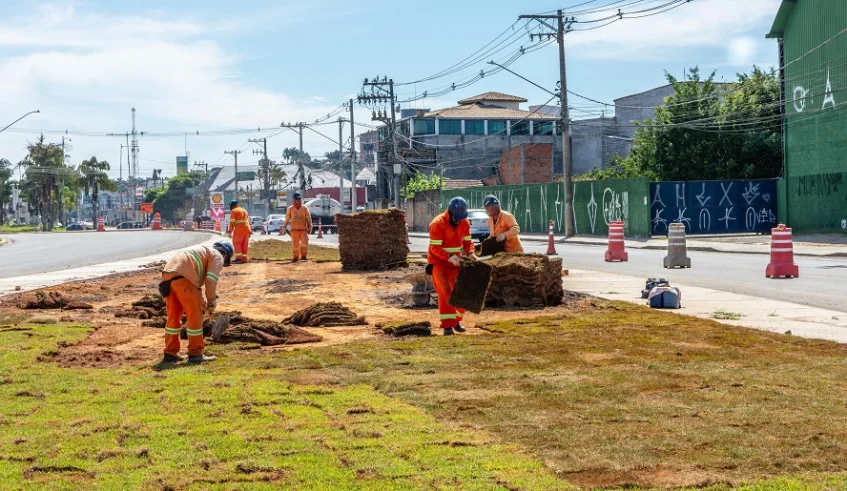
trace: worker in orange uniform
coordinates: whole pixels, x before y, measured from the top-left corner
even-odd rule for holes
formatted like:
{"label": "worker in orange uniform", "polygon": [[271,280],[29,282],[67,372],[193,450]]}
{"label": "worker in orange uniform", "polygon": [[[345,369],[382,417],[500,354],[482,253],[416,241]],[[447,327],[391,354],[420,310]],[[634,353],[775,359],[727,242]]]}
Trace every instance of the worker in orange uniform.
{"label": "worker in orange uniform", "polygon": [[465,311],[454,307],[448,303],[458,276],[462,255],[475,259],[474,248],[470,230],[470,223],[467,218],[467,203],[462,197],[455,197],[450,202],[446,211],[433,219],[429,226],[429,236],[430,240],[427,257],[428,262],[432,267],[432,277],[438,297],[439,312],[444,335],[452,335],[456,332],[465,332],[466,328],[461,324]]}
{"label": "worker in orange uniform", "polygon": [[293,263],[301,260],[307,260],[308,250],[308,236],[312,229],[312,218],[307,208],[302,205],[302,195],[298,192],[293,193],[293,205],[288,208],[283,228],[290,226],[290,233],[292,241],[292,249]]}
{"label": "worker in orange uniform", "polygon": [[[180,251],[169,260],[163,270],[159,290],[162,296],[166,300],[167,320],[165,331],[165,345],[163,363],[172,363],[184,360],[180,355],[180,342],[181,320],[184,312],[187,318],[186,327],[188,338],[188,363],[198,363],[215,360],[217,357],[204,355],[203,314],[204,310],[211,315],[216,307],[218,278],[223,267],[229,265],[234,252],[232,245],[227,242],[217,242],[212,247],[196,246]],[[205,299],[201,290],[205,285]]]}
{"label": "worker in orange uniform", "polygon": [[483,205],[489,217],[488,225],[490,232],[490,237],[496,238],[497,242],[505,242],[505,253],[523,253],[524,251],[519,238],[520,228],[514,216],[510,213],[502,210],[498,198],[492,195],[484,197]]}
{"label": "worker in orange uniform", "polygon": [[248,255],[249,239],[252,234],[252,229],[249,215],[247,211],[239,205],[237,200],[230,201],[230,208],[231,212],[228,230],[228,237],[232,238],[235,253],[233,262],[237,264],[247,263],[249,259]]}

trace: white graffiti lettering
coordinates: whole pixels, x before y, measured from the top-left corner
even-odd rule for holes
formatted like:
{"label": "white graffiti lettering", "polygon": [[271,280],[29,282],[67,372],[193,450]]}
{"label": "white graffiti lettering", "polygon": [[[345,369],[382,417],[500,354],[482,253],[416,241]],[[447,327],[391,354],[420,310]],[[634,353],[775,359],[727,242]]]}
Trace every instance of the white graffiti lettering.
{"label": "white graffiti lettering", "polygon": [[651,204],[651,207],[657,203],[661,204],[661,205],[664,209],[666,206],[663,202],[661,198],[660,192],[661,186],[657,184],[656,186],[654,195],[653,200]]}
{"label": "white graffiti lettering", "polygon": [[661,216],[665,209],[656,209],[654,218],[652,220],[654,233],[658,229],[660,225],[664,226],[666,232],[668,228],[667,224],[667,220]]}
{"label": "white graffiti lettering", "polygon": [[604,221],[607,225],[613,221],[619,220],[623,220],[623,208],[621,204],[621,196],[609,188],[605,188],[602,201]]}
{"label": "white graffiti lettering", "polygon": [[834,95],[832,89],[830,78],[830,72],[831,71],[827,70],[827,77],[825,93],[822,109],[826,109],[828,104],[832,104],[832,107],[836,107],[836,103]]}
{"label": "white graffiti lettering", "polygon": [[760,195],[759,190],[759,184],[754,184],[751,182],[749,182],[746,189],[742,195],[749,206]]}
{"label": "white graffiti lettering", "polygon": [[729,204],[729,206],[734,206],[734,205],[729,197],[729,193],[734,183],[729,183],[729,187],[725,187],[723,182],[721,182],[720,185],[722,189],[723,193],[723,197],[720,201],[719,206],[723,206],[724,201],[727,201]]}
{"label": "white graffiti lettering", "polygon": [[736,217],[732,217],[731,215],[733,210],[734,210],[734,206],[729,208],[725,209],[725,216],[719,220],[725,222],[725,227],[728,231],[729,227],[729,221],[736,221],[737,219]]}
{"label": "white graffiti lettering", "polygon": [[699,223],[700,231],[709,231],[711,228],[711,216],[709,210],[704,208],[700,210]]}
{"label": "white graffiti lettering", "polygon": [[593,182],[591,185],[591,199],[588,204],[588,208],[589,220],[592,234],[595,234],[596,220],[597,205],[594,194]]}
{"label": "white graffiti lettering", "polygon": [[706,184],[702,182],[702,190],[701,194],[697,195],[696,196],[699,202],[701,207],[705,207],[706,205],[712,198],[711,196],[705,196],[706,194]]}
{"label": "white graffiti lettering", "polygon": [[757,224],[757,214],[755,208],[749,207],[746,213],[746,227],[748,231],[754,230]]}
{"label": "white graffiti lettering", "polygon": [[679,215],[677,219],[672,222],[675,223],[681,223],[685,225],[687,229],[691,229],[691,219],[685,216],[685,212],[687,211],[687,208],[681,208],[679,211]]}
{"label": "white graffiti lettering", "polygon": [[808,97],[809,91],[803,87],[798,85],[794,89],[794,98],[793,105],[796,112],[801,113],[805,111],[806,107],[806,98]]}
{"label": "white graffiti lettering", "polygon": [[676,192],[676,208],[684,208],[686,205],[685,192],[686,186],[683,182],[675,184]]}

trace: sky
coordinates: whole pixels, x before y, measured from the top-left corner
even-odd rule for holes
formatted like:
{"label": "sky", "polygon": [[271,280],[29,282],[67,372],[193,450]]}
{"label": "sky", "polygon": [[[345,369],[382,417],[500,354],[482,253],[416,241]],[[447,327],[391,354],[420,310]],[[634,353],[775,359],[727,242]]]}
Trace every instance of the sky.
{"label": "sky", "polygon": [[[397,82],[400,100],[443,88],[490,68],[485,62],[509,57],[515,51],[535,45],[527,33],[541,28],[536,22],[514,24],[520,16],[563,8],[568,12],[615,3],[625,12],[667,3],[660,0],[576,0],[380,2],[325,0],[296,1],[150,0],[139,2],[88,0],[49,2],[0,1],[0,129],[30,110],[40,109],[0,135],[0,156],[16,163],[26,155],[26,145],[45,130],[48,141],[61,143],[63,131],[72,166],[92,156],[111,162],[113,176],[126,175],[125,133],[131,130],[131,108],[136,107],[139,136],[139,175],[148,176],[157,168],[167,177],[176,174],[175,157],[189,153],[189,163],[206,162],[210,167],[234,164],[225,151],[240,149],[239,164],[256,164],[259,146],[246,140],[268,136],[269,158],[280,161],[283,149],[298,145],[298,135],[291,130],[209,135],[203,132],[278,128],[282,122],[313,121],[330,114],[361,91],[363,79],[386,75]],[[695,65],[705,74],[716,71],[716,80],[730,81],[753,66],[770,67],[778,65],[776,41],[765,39],[781,0],[693,0],[675,9],[642,19],[626,19],[598,29],[566,34],[568,89],[604,103],[665,84],[665,70],[678,77]],[[465,88],[436,97],[402,104],[402,108],[445,108],[460,100],[489,90],[524,96],[530,105],[547,103],[551,96],[508,72],[499,72]],[[509,69],[552,91],[559,77],[558,50],[554,43],[520,57]],[[304,134],[305,150],[315,157],[338,148],[338,124],[316,127],[325,137],[308,130]],[[495,39],[493,46],[507,37],[502,49],[459,72],[420,82],[469,57]],[[602,107],[571,97],[572,119],[596,116]],[[372,124],[370,109],[354,105],[356,123]],[[583,13],[576,20],[588,20],[604,14]],[[349,143],[350,127],[344,124],[344,138]],[[358,125],[356,134],[368,129]]]}

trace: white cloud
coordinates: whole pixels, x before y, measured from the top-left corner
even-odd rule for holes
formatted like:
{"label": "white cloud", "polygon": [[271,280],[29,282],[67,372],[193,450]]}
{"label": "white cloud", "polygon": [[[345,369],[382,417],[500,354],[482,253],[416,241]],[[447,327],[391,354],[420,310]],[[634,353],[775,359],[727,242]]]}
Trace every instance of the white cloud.
{"label": "white cloud", "polygon": [[744,66],[751,65],[756,56],[758,49],[756,41],[749,37],[739,37],[729,41],[727,49],[728,55],[728,64],[735,66]]}
{"label": "white cloud", "polygon": [[[304,100],[295,100],[283,93],[262,89],[239,81],[239,56],[226,51],[198,24],[187,21],[173,21],[150,17],[112,17],[78,12],[71,4],[44,4],[35,17],[14,19],[0,27],[0,47],[14,48],[16,55],[0,58],[0,88],[4,101],[4,114],[22,114],[37,107],[43,112],[17,124],[16,128],[61,129],[123,133],[130,125],[130,107],[138,108],[139,129],[150,132],[203,131],[251,127],[277,127],[281,121],[312,121],[338,107],[319,96]],[[95,154],[114,162],[116,176],[121,139],[73,136],[73,161]],[[225,149],[237,148],[248,138],[261,134],[198,138],[189,136],[189,150],[213,164]],[[184,139],[142,137],[142,157],[171,162],[174,156],[184,154]],[[32,140],[35,135],[7,132],[0,139],[0,154],[14,160],[21,157],[27,139]],[[318,136],[305,134],[305,140],[322,149],[334,145]],[[140,167],[166,167],[160,164],[144,164]]]}
{"label": "white cloud", "polygon": [[603,28],[589,31],[569,33],[566,37],[572,56],[587,58],[601,58],[635,60],[654,59],[664,59],[673,56],[683,48],[725,48],[728,41],[754,29],[758,29],[753,35],[763,38],[766,33],[761,27],[773,20],[781,0],[696,0],[663,14],[636,19],[625,19]]}

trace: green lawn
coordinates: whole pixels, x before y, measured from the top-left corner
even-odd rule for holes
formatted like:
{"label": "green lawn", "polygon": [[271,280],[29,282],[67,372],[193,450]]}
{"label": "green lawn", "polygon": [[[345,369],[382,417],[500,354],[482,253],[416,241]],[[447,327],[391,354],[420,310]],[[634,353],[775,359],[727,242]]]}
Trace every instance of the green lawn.
{"label": "green lawn", "polygon": [[221,360],[203,367],[127,367],[119,369],[64,369],[38,359],[64,343],[76,343],[90,331],[86,325],[28,325],[21,317],[0,316],[0,486],[4,489],[231,489],[242,485],[250,489],[567,489],[575,485],[612,489],[685,486],[707,489],[784,490],[847,489],[847,349],[843,345],[747,330],[618,303],[593,302],[576,312],[559,317],[491,324],[484,335],[385,340],[264,354],[232,344],[209,347]]}

